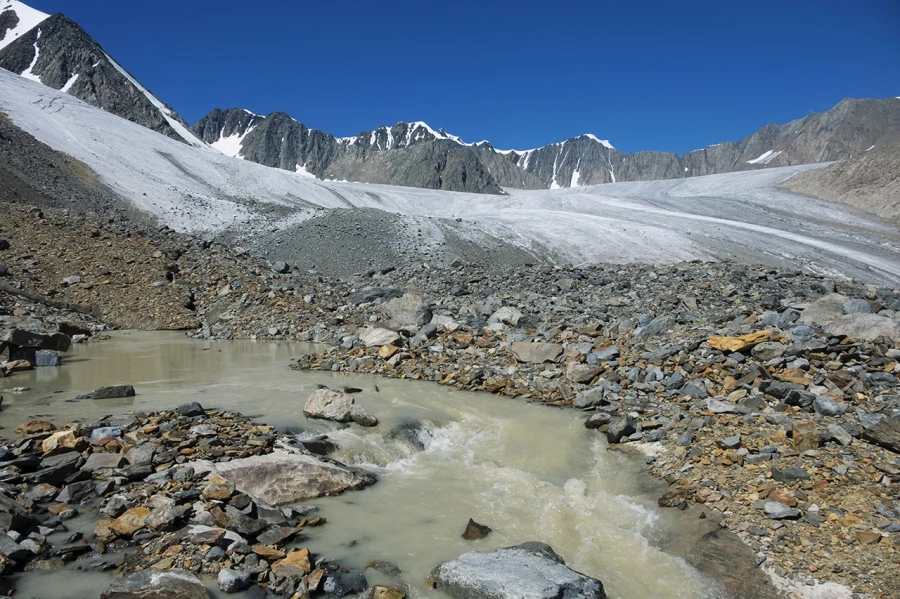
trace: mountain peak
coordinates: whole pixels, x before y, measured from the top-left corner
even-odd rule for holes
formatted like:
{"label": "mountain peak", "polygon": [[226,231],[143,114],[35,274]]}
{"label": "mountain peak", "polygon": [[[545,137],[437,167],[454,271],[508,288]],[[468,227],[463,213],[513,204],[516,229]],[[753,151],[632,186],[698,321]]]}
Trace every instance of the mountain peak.
{"label": "mountain peak", "polygon": [[17,0],[0,0],[0,50],[17,40],[22,34],[26,33],[38,25],[50,16]]}

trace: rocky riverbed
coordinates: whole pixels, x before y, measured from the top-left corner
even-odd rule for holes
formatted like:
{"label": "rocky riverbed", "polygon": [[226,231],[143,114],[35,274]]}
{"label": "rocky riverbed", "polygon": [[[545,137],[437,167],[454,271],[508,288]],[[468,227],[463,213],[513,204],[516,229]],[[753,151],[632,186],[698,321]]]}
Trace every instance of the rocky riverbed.
{"label": "rocky riverbed", "polygon": [[[7,273],[6,301],[14,305],[26,290],[44,307],[49,300],[79,307],[116,326],[188,328],[190,335],[206,339],[254,338],[297,339],[329,345],[327,352],[298,360],[296,368],[343,372],[369,372],[391,377],[425,380],[582,410],[586,426],[609,439],[611,449],[640,451],[649,469],[672,485],[659,504],[677,509],[691,505],[718,517],[754,549],[758,566],[795,579],[841,583],[860,595],[889,596],[900,584],[900,401],[898,397],[900,301],[897,291],[853,281],[728,262],[667,265],[583,265],[576,267],[524,266],[508,270],[458,263],[441,270],[419,262],[337,280],[283,263],[266,264],[247,257],[246,252],[116,220],[112,222],[12,206],[0,237],[11,241],[0,257]],[[60,252],[46,252],[52,240],[62,240]]]}

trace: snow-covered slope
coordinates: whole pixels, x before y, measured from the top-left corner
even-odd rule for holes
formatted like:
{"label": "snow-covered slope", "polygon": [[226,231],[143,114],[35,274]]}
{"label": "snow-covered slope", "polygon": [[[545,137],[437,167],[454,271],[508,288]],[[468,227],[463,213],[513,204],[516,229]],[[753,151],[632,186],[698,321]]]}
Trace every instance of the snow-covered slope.
{"label": "snow-covered slope", "polygon": [[424,189],[318,180],[183,144],[97,109],[73,97],[0,70],[0,108],[18,126],[51,147],[85,162],[117,194],[175,229],[199,233],[230,231],[252,246],[257,240],[277,249],[280,234],[289,239],[292,226],[323,214],[322,209],[374,208],[434,223],[425,235],[454,226],[457,237],[466,233],[505,240],[538,255],[566,262],[666,262],[731,258],[895,284],[900,280],[900,249],[895,226],[852,209],[778,191],[774,186],[807,167],[790,167],[675,180],[612,184],[569,189],[528,191],[510,190],[508,196],[447,192]]}
{"label": "snow-covered slope", "polygon": [[0,0],[0,50],[17,40],[21,35],[29,31],[50,16],[27,5],[17,0]]}
{"label": "snow-covered slope", "polygon": [[[9,31],[0,44],[0,67],[73,95],[93,105],[191,145],[206,146],[176,112],[155,96],[124,68],[102,50],[99,44],[77,25],[62,14],[49,16],[39,13],[16,1],[15,14],[28,15],[17,27],[17,35],[11,39]],[[0,13],[0,31],[4,21],[13,12]],[[26,25],[31,25],[26,31],[20,31]]]}

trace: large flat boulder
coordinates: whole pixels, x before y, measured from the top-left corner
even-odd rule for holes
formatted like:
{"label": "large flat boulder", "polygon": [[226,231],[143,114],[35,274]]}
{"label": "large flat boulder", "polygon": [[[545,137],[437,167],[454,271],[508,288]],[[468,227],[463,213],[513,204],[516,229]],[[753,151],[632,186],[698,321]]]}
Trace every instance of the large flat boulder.
{"label": "large flat boulder", "polygon": [[554,362],[563,353],[564,349],[562,345],[553,343],[513,342],[510,350],[519,362],[534,363]]}
{"label": "large flat boulder", "polygon": [[382,328],[376,327],[372,328],[367,328],[360,332],[359,337],[361,342],[367,347],[381,347],[387,345],[402,345],[402,338],[397,332]]}
{"label": "large flat boulder", "polygon": [[63,352],[68,351],[71,345],[71,337],[62,333],[58,333],[50,335],[23,329],[13,329],[0,334],[0,342],[4,342],[16,346]]}
{"label": "large flat boulder", "polygon": [[375,477],[367,472],[337,463],[324,461],[310,456],[277,451],[270,454],[217,463],[213,467],[221,477],[233,482],[238,490],[270,506],[286,505],[323,496],[335,495],[350,490],[357,490],[376,482]]}
{"label": "large flat boulder", "polygon": [[875,314],[857,313],[840,316],[825,327],[825,331],[828,335],[836,337],[848,337],[859,340],[872,341],[881,336],[894,341],[900,341],[900,323],[886,317]]}
{"label": "large flat boulder", "polygon": [[181,570],[150,571],[144,570],[119,579],[115,579],[101,595],[101,599],[209,599],[209,593],[201,582],[194,574]]}
{"label": "large flat boulder", "polygon": [[601,581],[577,572],[567,567],[563,559],[554,552],[550,546],[542,543],[531,542],[494,551],[466,553],[454,560],[440,564],[430,574],[436,588],[458,599],[605,599],[606,595]]}
{"label": "large flat boulder", "polygon": [[835,293],[831,293],[818,299],[805,308],[801,313],[799,321],[805,324],[813,324],[826,325],[840,317],[843,314],[842,309],[844,303],[848,301],[847,297],[841,294]]}

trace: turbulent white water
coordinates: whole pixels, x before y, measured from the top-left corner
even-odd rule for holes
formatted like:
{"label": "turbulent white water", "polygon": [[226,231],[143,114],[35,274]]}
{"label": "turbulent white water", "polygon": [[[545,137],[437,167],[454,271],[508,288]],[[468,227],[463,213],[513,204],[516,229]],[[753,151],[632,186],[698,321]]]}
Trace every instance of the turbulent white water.
{"label": "turbulent white water", "polygon": [[[310,349],[302,344],[258,342],[199,342],[172,333],[116,333],[111,341],[77,347],[61,369],[41,369],[0,380],[0,392],[6,396],[0,424],[6,431],[32,416],[48,417],[57,424],[127,411],[170,408],[185,401],[199,401],[206,407],[238,410],[304,435],[325,433],[340,446],[337,457],[375,471],[380,482],[365,490],[313,501],[329,522],[321,527],[307,529],[301,543],[316,554],[360,569],[373,560],[389,561],[402,568],[403,580],[384,581],[405,585],[413,596],[434,596],[425,581],[433,566],[467,551],[497,548],[529,541],[546,541],[574,568],[602,580],[612,598],[670,598],[715,596],[714,586],[683,561],[659,549],[682,534],[674,514],[657,509],[654,498],[641,487],[649,482],[630,459],[608,451],[600,435],[584,428],[577,413],[479,394],[461,392],[429,383],[287,370],[288,359]],[[322,382],[336,389],[348,384],[362,389],[356,400],[379,417],[380,425],[372,429],[306,420],[301,413],[306,397]],[[19,594],[62,599],[74,583],[94,593],[108,582],[108,575],[87,575],[60,572],[22,579]],[[114,383],[134,383],[138,396],[124,400],[70,402],[77,394]],[[414,422],[423,424],[424,452],[390,434],[397,425]],[[494,529],[486,539],[466,542],[460,536],[469,517]],[[33,390],[13,394],[7,389],[28,385]],[[381,581],[381,574],[368,570],[369,582]],[[60,585],[67,574],[73,582]]]}

